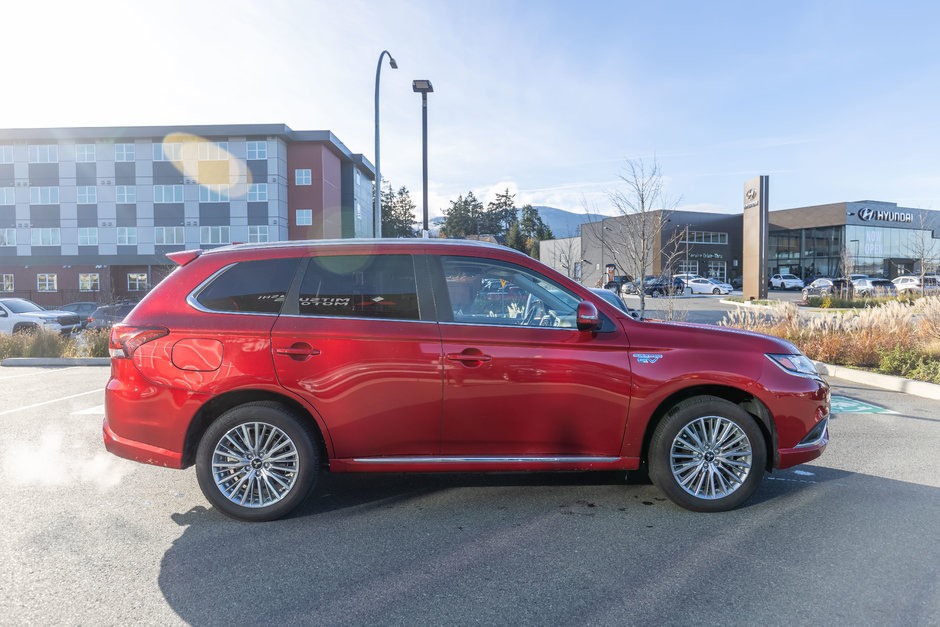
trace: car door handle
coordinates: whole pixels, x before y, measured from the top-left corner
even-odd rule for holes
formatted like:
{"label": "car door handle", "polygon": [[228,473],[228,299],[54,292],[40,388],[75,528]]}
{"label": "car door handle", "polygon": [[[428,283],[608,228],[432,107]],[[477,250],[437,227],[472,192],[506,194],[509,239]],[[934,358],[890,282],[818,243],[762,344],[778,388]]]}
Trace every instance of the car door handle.
{"label": "car door handle", "polygon": [[312,356],[316,356],[320,354],[319,350],[315,349],[304,343],[296,343],[289,347],[279,348],[275,350],[276,354],[289,356],[291,358],[298,361],[302,361]]}
{"label": "car door handle", "polygon": [[458,361],[464,363],[475,363],[488,362],[492,359],[489,355],[485,355],[481,353],[451,353],[446,355],[447,360]]}

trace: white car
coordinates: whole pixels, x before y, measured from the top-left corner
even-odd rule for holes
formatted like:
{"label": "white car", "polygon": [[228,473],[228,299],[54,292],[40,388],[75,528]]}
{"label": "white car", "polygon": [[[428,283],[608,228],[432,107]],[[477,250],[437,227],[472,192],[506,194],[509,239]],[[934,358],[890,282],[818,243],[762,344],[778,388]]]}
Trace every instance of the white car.
{"label": "white car", "polygon": [[796,289],[800,290],[804,288],[804,282],[798,277],[792,274],[776,274],[771,277],[770,282],[772,288],[777,289]]}
{"label": "white car", "polygon": [[694,278],[686,280],[686,284],[690,289],[692,293],[723,294],[729,294],[732,290],[732,286],[726,283],[723,283],[711,278]]}
{"label": "white car", "polygon": [[81,318],[73,312],[52,310],[46,310],[29,300],[18,298],[0,298],[0,334],[11,334],[36,330],[45,330],[68,334],[75,333],[81,329]]}
{"label": "white car", "polygon": [[892,282],[895,286],[899,295],[910,294],[917,295],[922,293],[933,294],[940,290],[940,283],[937,278],[931,275],[924,275],[922,284],[920,275],[908,275],[895,278]]}

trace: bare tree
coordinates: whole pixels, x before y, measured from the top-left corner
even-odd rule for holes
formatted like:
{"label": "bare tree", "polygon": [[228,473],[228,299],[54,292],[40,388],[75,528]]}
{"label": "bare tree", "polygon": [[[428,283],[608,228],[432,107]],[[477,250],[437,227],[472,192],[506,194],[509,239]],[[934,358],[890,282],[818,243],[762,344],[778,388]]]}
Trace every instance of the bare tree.
{"label": "bare tree", "polygon": [[617,266],[633,277],[640,299],[639,316],[644,317],[646,276],[654,269],[655,254],[663,255],[663,274],[671,275],[672,266],[678,253],[678,240],[681,232],[673,232],[667,241],[663,241],[664,234],[668,228],[669,216],[678,204],[678,200],[671,201],[665,196],[662,176],[659,164],[654,159],[650,164],[640,160],[627,160],[620,178],[622,188],[609,193],[609,199],[621,218],[600,223],[602,246]]}
{"label": "bare tree", "polygon": [[908,252],[915,261],[915,268],[919,266],[918,272],[923,296],[926,292],[925,276],[936,271],[938,257],[940,257],[940,247],[936,238],[934,238],[932,226],[925,216],[921,213],[919,227],[915,233]]}
{"label": "bare tree", "polygon": [[852,252],[847,243],[846,244],[841,251],[840,260],[843,271],[843,276],[851,283],[851,275],[855,269],[854,257]]}
{"label": "bare tree", "polygon": [[546,240],[541,242],[541,260],[551,267],[563,272],[566,276],[577,280],[578,265],[581,261],[581,237],[575,236]]}

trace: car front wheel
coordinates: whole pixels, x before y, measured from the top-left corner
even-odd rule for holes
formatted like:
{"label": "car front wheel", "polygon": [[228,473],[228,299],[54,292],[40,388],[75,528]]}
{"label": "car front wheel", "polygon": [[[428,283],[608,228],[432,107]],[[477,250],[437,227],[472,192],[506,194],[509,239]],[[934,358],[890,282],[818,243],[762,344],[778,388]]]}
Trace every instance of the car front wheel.
{"label": "car front wheel", "polygon": [[733,403],[717,397],[701,396],[684,401],[669,411],[657,427],[650,442],[648,457],[651,480],[674,502],[689,510],[703,512],[717,512],[730,510],[740,505],[754,493],[762,481],[767,455],[763,434],[754,419],[745,411]]}
{"label": "car front wheel", "polygon": [[296,415],[277,403],[255,402],[238,406],[226,412],[208,428],[200,442],[196,457],[196,473],[201,490],[207,499],[226,515],[240,520],[257,522],[273,520],[285,516],[304,500],[315,483],[319,465],[318,453],[310,427]]}

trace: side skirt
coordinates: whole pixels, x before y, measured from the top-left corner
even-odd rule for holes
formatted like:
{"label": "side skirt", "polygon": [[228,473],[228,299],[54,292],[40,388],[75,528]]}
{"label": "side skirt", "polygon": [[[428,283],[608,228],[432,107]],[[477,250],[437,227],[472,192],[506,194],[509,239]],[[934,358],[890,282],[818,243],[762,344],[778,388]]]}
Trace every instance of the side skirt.
{"label": "side skirt", "polygon": [[442,457],[420,456],[346,458],[329,460],[331,472],[476,472],[535,471],[620,470],[633,470],[639,467],[640,458],[630,457],[579,456],[547,456],[481,457],[459,456]]}

